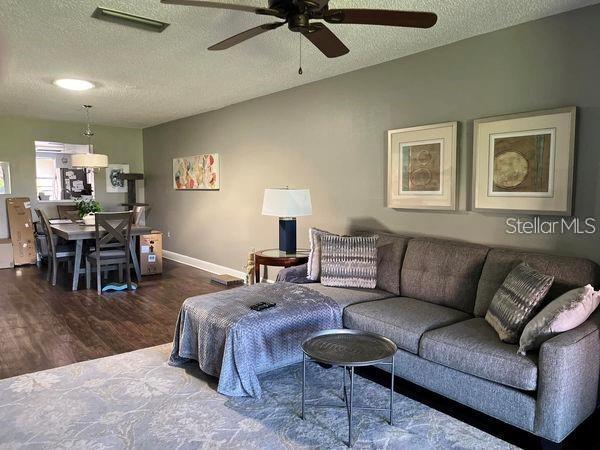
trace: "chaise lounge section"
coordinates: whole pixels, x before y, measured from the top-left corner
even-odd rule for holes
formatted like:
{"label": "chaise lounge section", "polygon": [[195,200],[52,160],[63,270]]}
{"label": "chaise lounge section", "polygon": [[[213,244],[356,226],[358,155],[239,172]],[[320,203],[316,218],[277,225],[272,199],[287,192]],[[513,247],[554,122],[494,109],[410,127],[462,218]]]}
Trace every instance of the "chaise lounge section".
{"label": "chaise lounge section", "polygon": [[[343,327],[378,333],[393,340],[398,346],[395,369],[396,375],[444,396],[553,442],[561,442],[597,408],[600,373],[600,311],[596,311],[586,322],[545,342],[539,351],[522,356],[517,353],[518,346],[501,342],[496,332],[484,319],[491,300],[509,272],[521,262],[525,262],[539,272],[554,276],[554,282],[545,300],[544,305],[569,290],[589,284],[598,287],[598,265],[586,259],[540,254],[453,241],[425,238],[412,238],[380,233],[378,274],[385,274],[385,279],[378,277],[378,290],[334,288],[315,283],[306,286],[331,297],[343,306]],[[278,280],[284,280],[304,269],[299,267],[286,269],[280,273]]]}

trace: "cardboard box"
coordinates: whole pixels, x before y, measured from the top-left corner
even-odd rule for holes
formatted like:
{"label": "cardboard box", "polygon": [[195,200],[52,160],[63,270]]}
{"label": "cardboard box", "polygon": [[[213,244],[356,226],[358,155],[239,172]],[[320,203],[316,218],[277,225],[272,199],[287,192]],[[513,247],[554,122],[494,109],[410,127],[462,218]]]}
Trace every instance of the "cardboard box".
{"label": "cardboard box", "polygon": [[12,243],[10,239],[0,239],[0,269],[9,268],[13,268],[14,266],[13,248]]}
{"label": "cardboard box", "polygon": [[162,274],[162,232],[153,230],[151,234],[141,235],[139,242],[140,268],[142,275]]}
{"label": "cardboard box", "polygon": [[17,266],[27,264],[35,264],[37,260],[30,200],[26,197],[20,198],[6,198],[6,206],[11,240],[13,247],[14,264]]}

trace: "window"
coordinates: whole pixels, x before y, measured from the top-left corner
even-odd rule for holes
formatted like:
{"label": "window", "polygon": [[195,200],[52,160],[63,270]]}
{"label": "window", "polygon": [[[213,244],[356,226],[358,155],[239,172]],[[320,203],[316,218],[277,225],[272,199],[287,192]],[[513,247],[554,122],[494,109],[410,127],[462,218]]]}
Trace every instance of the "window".
{"label": "window", "polygon": [[36,169],[36,192],[40,201],[50,201],[77,200],[83,195],[93,195],[94,177],[93,171],[80,168],[73,168],[71,164],[71,155],[81,153],[89,153],[88,145],[77,145],[43,141],[35,141]]}
{"label": "window", "polygon": [[56,161],[54,158],[44,157],[36,157],[36,187],[40,200],[55,200],[59,198],[58,184],[56,178]]}
{"label": "window", "polygon": [[0,161],[0,195],[5,194],[11,194],[10,174],[9,163]]}

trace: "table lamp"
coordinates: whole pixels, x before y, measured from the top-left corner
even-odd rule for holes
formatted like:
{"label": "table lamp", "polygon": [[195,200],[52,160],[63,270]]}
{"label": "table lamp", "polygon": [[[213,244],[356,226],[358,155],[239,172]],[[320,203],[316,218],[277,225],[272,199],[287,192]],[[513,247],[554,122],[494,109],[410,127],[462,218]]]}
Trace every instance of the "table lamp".
{"label": "table lamp", "polygon": [[310,192],[308,189],[291,189],[285,188],[271,189],[267,188],[264,193],[262,213],[264,215],[279,217],[279,250],[286,253],[291,254],[296,252],[296,217],[311,215],[312,211]]}

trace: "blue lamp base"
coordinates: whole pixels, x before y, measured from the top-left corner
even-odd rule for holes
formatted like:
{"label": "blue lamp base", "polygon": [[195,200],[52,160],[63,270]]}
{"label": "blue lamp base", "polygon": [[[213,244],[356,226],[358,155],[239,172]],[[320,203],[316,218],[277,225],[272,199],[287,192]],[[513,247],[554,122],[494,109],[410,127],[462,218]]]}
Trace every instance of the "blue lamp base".
{"label": "blue lamp base", "polygon": [[296,235],[297,234],[296,227],[296,218],[279,218],[279,250],[286,253],[291,254],[296,253],[297,246]]}

